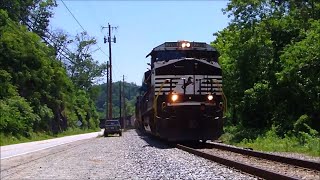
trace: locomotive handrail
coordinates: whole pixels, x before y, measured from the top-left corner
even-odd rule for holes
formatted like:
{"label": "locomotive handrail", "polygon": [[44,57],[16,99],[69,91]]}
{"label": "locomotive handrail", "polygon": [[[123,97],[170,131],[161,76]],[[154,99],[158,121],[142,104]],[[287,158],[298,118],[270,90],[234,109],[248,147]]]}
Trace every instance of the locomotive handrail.
{"label": "locomotive handrail", "polygon": [[[222,86],[217,87],[219,88],[220,91],[221,89],[222,94],[223,104],[223,108],[224,116],[227,112],[227,99],[223,91]],[[216,83],[218,81],[216,80],[212,80]],[[211,90],[212,88],[212,82],[211,84]]]}
{"label": "locomotive handrail", "polygon": [[224,108],[225,106],[224,111],[225,115],[227,112],[227,99],[221,87],[222,95],[223,98],[225,103],[224,104]]}
{"label": "locomotive handrail", "polygon": [[223,108],[224,114],[225,116],[227,112],[227,99],[223,91],[222,87],[220,87],[222,93],[222,97],[224,102],[223,107],[224,107],[226,108]]}
{"label": "locomotive handrail", "polygon": [[159,96],[161,91],[163,88],[164,84],[168,82],[169,80],[170,79],[166,79],[161,85],[156,97],[155,98],[153,105],[154,111],[155,111],[154,114],[154,118],[156,121],[157,111],[157,100]]}

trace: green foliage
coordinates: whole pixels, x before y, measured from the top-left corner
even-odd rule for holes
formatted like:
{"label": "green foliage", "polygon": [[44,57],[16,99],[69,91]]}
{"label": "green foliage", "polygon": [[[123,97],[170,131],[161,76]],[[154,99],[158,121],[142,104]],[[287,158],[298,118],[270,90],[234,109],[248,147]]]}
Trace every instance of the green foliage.
{"label": "green foliage", "polygon": [[[248,129],[240,126],[228,126],[224,129],[226,133],[220,138],[226,143],[227,143],[242,147],[249,147],[255,150],[267,151],[272,152],[294,152],[303,153],[314,156],[320,156],[320,141],[319,134],[314,129],[312,133],[299,132],[297,135],[291,133],[287,133],[284,137],[279,137],[277,134],[277,128],[273,126],[269,131],[256,133],[255,131],[249,130],[249,132],[245,131]],[[252,136],[253,133],[256,136]]]}
{"label": "green foliage", "polygon": [[53,16],[53,12],[52,11],[55,6],[56,8],[56,1],[54,0],[2,0],[0,4],[0,9],[1,9],[5,10],[10,18],[11,19],[17,22],[20,22],[25,25],[29,25],[33,31],[34,32],[38,34],[39,36],[43,36],[47,30],[47,28],[49,24],[49,19]]}
{"label": "green foliage", "polygon": [[74,42],[76,43],[77,49],[75,52],[70,54],[71,59],[67,68],[70,74],[72,80],[76,86],[83,89],[88,90],[90,89],[95,79],[102,76],[104,72],[107,68],[107,66],[105,63],[100,65],[98,61],[94,61],[90,53],[91,46],[96,44],[96,40],[95,39],[88,36],[86,32],[82,32],[76,36]]}
{"label": "green foliage", "polygon": [[294,131],[297,132],[301,131],[302,132],[307,132],[309,131],[311,119],[306,115],[302,115],[294,124]]}
{"label": "green foliage", "polygon": [[233,125],[226,126],[224,127],[224,131],[225,133],[221,136],[221,140],[222,140],[227,143],[234,144],[236,144],[240,142],[245,139],[247,140],[250,139],[255,139],[265,132],[261,130],[254,128],[249,128],[242,126],[244,125],[238,124],[240,125],[232,126]]}
{"label": "green foliage", "polygon": [[17,94],[16,87],[12,85],[11,81],[12,77],[11,76],[7,71],[3,70],[0,69],[0,87],[1,85],[0,94],[0,99],[8,98],[9,97],[16,96]]}
{"label": "green foliage", "polygon": [[320,65],[320,20],[312,21],[310,30],[301,33],[301,36],[305,36],[305,38],[299,42],[292,44],[288,45],[284,52],[280,57],[283,63],[283,69],[277,74],[278,82],[281,87],[283,92],[285,91],[287,95],[284,97],[290,98],[291,102],[290,110],[296,113],[296,115],[293,120],[297,119],[300,115],[306,114],[311,117],[311,122],[312,123],[308,124],[320,132],[320,124],[318,123],[320,119],[320,111],[319,113],[320,105],[320,71],[319,73]]}
{"label": "green foliage", "polygon": [[34,123],[33,130],[36,131],[45,130],[49,130],[50,128],[48,122],[53,121],[54,117],[54,114],[52,110],[48,106],[44,104],[44,105],[39,104],[38,106],[34,106],[34,112],[39,116],[40,120],[35,124]]}
{"label": "green foliage", "polygon": [[42,37],[46,34],[47,28],[49,25],[49,19],[53,17],[53,8],[57,6],[56,1],[57,0],[33,0],[33,5],[30,11],[29,21],[25,24],[27,24],[33,29],[29,29],[31,30],[35,33]]}
{"label": "green foliage", "polygon": [[1,99],[0,100],[0,131],[4,133],[9,133],[14,135],[21,134],[27,136],[32,130],[32,125],[37,122],[40,121],[40,117],[34,113],[31,107],[29,102],[27,102],[24,98],[19,96],[17,90],[16,86],[12,85],[12,75],[5,70],[0,70],[0,87],[1,85],[0,95]]}
{"label": "green foliage", "polygon": [[2,0],[0,4],[0,9],[2,9],[6,11],[11,19],[15,21],[22,21],[27,19],[30,13],[30,9],[32,6],[34,1],[32,0]]}
{"label": "green foliage", "polygon": [[30,132],[32,131],[32,126],[35,122],[40,120],[39,116],[33,113],[33,111],[28,102],[26,102],[24,98],[17,96],[11,98],[10,99],[0,100],[0,110],[1,114],[0,123],[0,131],[6,133],[10,133],[14,135],[20,134],[22,135],[26,135]]}
{"label": "green foliage", "polygon": [[270,93],[270,89],[269,85],[266,81],[265,83],[255,83],[253,87],[254,88],[247,89],[244,93],[243,99],[240,106],[241,106],[241,110],[242,114],[241,119],[243,120],[242,123],[245,127],[250,127],[259,129],[263,129],[270,126],[272,124],[270,121],[272,114],[268,113],[272,110],[270,99],[271,101]]}
{"label": "green foliage", "polygon": [[[138,92],[139,86],[133,83],[129,83],[125,82],[124,85],[124,96],[126,103],[126,116],[130,116],[134,115],[135,109],[135,103]],[[100,84],[102,85],[92,86],[95,88],[99,88],[100,90],[98,95],[96,99],[95,100],[95,105],[100,115],[98,116],[101,118],[105,118],[106,112],[106,102],[107,98],[106,91],[106,84]],[[113,83],[112,89],[113,117],[119,117],[120,107],[120,84],[124,83],[120,81]],[[122,117],[124,114],[123,115],[124,112],[122,108],[122,110]],[[123,109],[123,104],[122,107]]]}
{"label": "green foliage", "polygon": [[[1,19],[5,19],[6,24],[0,27],[0,31],[4,34],[0,38],[0,67],[11,75],[12,79],[11,80],[12,84],[16,87],[19,95],[25,98],[29,102],[35,113],[48,117],[49,119],[44,118],[34,123],[35,128],[41,127],[41,124],[48,124],[53,113],[45,107],[51,108],[54,113],[56,119],[58,119],[60,109],[63,104],[64,99],[63,95],[68,93],[68,89],[72,87],[68,78],[62,66],[56,61],[49,56],[50,50],[46,45],[41,42],[39,37],[36,34],[28,32],[25,28],[11,21],[10,19],[6,18],[6,15],[2,10],[1,15]],[[29,125],[32,126],[33,123]]]}
{"label": "green foliage", "polygon": [[[320,2],[316,1],[288,0],[283,1],[267,0],[252,0],[248,1],[240,0],[231,0],[224,12],[233,18],[228,27],[216,33],[217,39],[211,44],[220,51],[220,63],[222,67],[224,79],[224,91],[228,99],[229,107],[228,117],[233,124],[249,129],[256,129],[260,134],[274,127],[278,136],[283,137],[295,129],[297,137],[300,131],[310,133],[304,124],[316,131],[320,131],[320,102],[320,63]],[[244,133],[243,138],[251,135]]]}
{"label": "green foliage", "polygon": [[37,34],[30,32],[23,26],[19,23],[13,21],[9,18],[12,14],[8,15],[6,11],[0,10],[0,84],[1,88],[0,93],[0,112],[1,116],[0,129],[4,136],[11,136],[16,138],[28,137],[33,133],[45,131],[54,134],[65,131],[69,128],[75,128],[78,120],[83,122],[82,129],[96,129],[98,126],[98,115],[95,109],[94,104],[90,97],[94,97],[94,93],[99,93],[92,90],[88,92],[80,89],[72,81],[62,63],[56,60],[52,53],[53,49],[42,42]]}
{"label": "green foliage", "polygon": [[82,126],[80,127],[87,128],[94,128],[98,126],[99,125],[98,118],[98,114],[95,109],[94,106],[93,101],[89,99],[87,94],[86,92],[82,90],[78,90],[78,91],[76,94],[77,98],[74,103],[74,104],[76,107],[75,111],[76,111],[77,118],[82,122]]}

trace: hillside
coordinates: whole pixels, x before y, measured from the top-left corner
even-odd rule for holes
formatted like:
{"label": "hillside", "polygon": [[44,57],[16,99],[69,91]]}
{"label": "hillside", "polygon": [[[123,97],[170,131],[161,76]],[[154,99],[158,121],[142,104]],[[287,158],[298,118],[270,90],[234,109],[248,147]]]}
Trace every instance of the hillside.
{"label": "hillside", "polygon": [[[134,113],[134,106],[136,98],[138,94],[138,90],[140,86],[137,85],[133,83],[129,83],[125,82],[124,85],[124,95],[126,103],[126,114],[129,115],[133,115]],[[99,113],[100,118],[104,118],[105,117],[106,105],[106,84],[102,84],[94,87],[95,88],[99,91],[99,93],[95,100],[95,102],[96,108]],[[112,93],[113,117],[119,117],[120,100],[119,99],[120,96],[119,87],[120,82],[118,81],[119,82],[114,82],[112,88]]]}

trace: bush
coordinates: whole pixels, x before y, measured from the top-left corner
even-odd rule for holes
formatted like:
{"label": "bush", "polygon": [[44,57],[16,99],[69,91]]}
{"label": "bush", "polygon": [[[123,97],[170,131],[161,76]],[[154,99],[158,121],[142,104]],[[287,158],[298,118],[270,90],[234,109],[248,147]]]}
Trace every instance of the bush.
{"label": "bush", "polygon": [[[226,143],[227,143],[242,147],[249,147],[255,150],[259,150],[273,152],[294,152],[303,153],[314,156],[320,156],[320,142],[319,133],[313,129],[309,129],[309,133],[299,131],[297,134],[289,132],[284,135],[284,137],[277,136],[277,127],[273,126],[271,129],[264,133],[259,134],[251,130],[246,133],[245,128],[242,129],[238,126],[230,126],[225,128],[225,134],[220,138]],[[255,136],[249,133],[252,132],[255,134],[256,138],[252,138]]]}
{"label": "bush", "polygon": [[297,132],[301,131],[302,132],[309,132],[309,128],[308,127],[310,126],[311,120],[307,115],[304,115],[300,116],[298,120],[294,123],[294,131]]}
{"label": "bush", "polygon": [[28,135],[31,131],[32,133],[33,124],[35,121],[39,121],[40,119],[39,115],[34,114],[32,108],[31,108],[29,103],[23,98],[19,96],[16,96],[9,99],[1,100],[0,101],[0,110],[1,114],[0,127],[1,132],[8,133],[10,133],[14,135]]}
{"label": "bush", "polygon": [[270,88],[268,83],[267,82],[263,82],[261,83],[255,83],[253,88],[251,88],[245,91],[243,99],[241,103],[241,117],[243,126],[250,128],[254,128],[261,129],[269,128],[271,125],[269,121],[271,118],[271,114],[269,113],[271,110],[270,104],[272,104],[270,101],[271,97],[270,96]]}

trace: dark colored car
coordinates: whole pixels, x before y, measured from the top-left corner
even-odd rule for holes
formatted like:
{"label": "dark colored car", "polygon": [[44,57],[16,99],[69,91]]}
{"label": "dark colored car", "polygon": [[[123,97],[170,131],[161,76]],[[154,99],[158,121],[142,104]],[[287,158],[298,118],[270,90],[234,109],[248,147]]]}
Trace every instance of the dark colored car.
{"label": "dark colored car", "polygon": [[110,134],[119,134],[119,136],[122,136],[122,133],[120,124],[119,120],[107,120],[105,121],[105,125],[104,136],[106,137]]}

